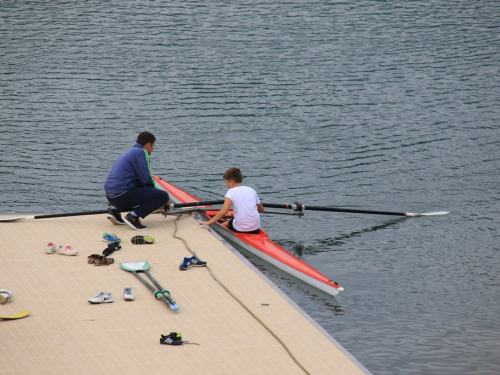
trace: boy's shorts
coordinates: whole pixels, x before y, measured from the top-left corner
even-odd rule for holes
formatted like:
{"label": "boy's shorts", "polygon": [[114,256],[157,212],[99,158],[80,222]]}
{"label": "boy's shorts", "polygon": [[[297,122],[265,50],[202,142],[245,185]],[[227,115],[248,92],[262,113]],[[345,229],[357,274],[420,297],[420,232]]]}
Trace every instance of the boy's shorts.
{"label": "boy's shorts", "polygon": [[233,218],[229,220],[228,225],[229,229],[237,233],[254,234],[258,234],[260,231],[260,229],[259,229],[252,231],[245,232],[239,231],[234,228],[233,223],[234,218]]}

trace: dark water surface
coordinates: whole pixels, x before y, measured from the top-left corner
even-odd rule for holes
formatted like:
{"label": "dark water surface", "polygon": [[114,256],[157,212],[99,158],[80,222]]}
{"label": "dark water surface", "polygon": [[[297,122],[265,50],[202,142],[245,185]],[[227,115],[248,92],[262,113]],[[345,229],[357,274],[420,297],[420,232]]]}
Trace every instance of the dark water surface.
{"label": "dark water surface", "polygon": [[500,148],[500,1],[333,2],[329,1],[138,2],[125,0],[102,2],[0,2],[0,214],[53,213],[103,209],[106,202],[101,187],[115,157],[132,146],[139,131],[150,130],[159,138],[152,159],[153,172],[204,199],[220,199],[226,190],[220,174],[230,166],[239,166],[246,176],[245,183],[255,188],[263,201],[403,212],[452,211],[449,215],[405,219],[378,215],[307,212],[304,218],[263,215],[263,226],[277,242],[341,284],[346,290],[337,299],[344,314],[339,313],[331,300],[302,289],[298,283],[261,264],[260,268],[374,374],[500,374],[500,232],[499,186]]}

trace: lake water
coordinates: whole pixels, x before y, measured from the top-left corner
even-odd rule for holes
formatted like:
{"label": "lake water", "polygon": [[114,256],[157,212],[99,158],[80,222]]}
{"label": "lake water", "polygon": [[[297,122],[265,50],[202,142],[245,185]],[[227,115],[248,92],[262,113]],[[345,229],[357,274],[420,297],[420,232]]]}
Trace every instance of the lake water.
{"label": "lake water", "polygon": [[230,166],[241,167],[247,185],[256,188],[262,201],[402,212],[450,211],[450,215],[413,218],[307,211],[303,218],[280,215],[263,215],[263,225],[273,239],[346,288],[335,301],[303,289],[301,285],[265,265],[257,266],[374,374],[500,374],[500,212],[499,205],[500,131],[500,1],[335,2],[331,1],[140,2],[126,0],[101,2],[34,2],[2,1],[0,9],[0,214],[54,213],[104,209],[106,201],[101,188],[114,159],[132,146],[139,131],[148,130],[158,136],[151,162],[154,173],[206,200],[219,199],[226,193],[221,173]]}

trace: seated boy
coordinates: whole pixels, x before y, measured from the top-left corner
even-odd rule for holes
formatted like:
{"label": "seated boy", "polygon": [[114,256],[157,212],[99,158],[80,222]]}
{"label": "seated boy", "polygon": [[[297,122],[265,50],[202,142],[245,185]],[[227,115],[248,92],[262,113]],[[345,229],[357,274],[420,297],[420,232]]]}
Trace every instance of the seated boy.
{"label": "seated boy", "polygon": [[250,233],[255,234],[259,232],[260,224],[260,213],[264,213],[264,207],[260,201],[255,190],[249,187],[242,185],[243,176],[239,168],[234,167],[225,171],[223,175],[228,190],[225,196],[224,203],[220,211],[212,218],[208,221],[200,222],[200,225],[211,225],[224,217],[232,206],[234,218],[222,224],[233,231],[243,233]]}

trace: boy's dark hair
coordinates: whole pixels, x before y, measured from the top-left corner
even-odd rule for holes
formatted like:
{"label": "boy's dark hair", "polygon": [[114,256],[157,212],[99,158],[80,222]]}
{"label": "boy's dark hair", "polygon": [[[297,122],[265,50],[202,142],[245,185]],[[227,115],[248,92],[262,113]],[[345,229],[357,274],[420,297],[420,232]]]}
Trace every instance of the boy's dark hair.
{"label": "boy's dark hair", "polygon": [[232,180],[236,183],[241,183],[243,179],[242,173],[241,172],[239,168],[233,167],[231,168],[230,168],[224,172],[223,177],[224,180]]}
{"label": "boy's dark hair", "polygon": [[143,131],[138,135],[137,140],[136,142],[140,144],[142,145],[140,146],[145,146],[148,142],[154,143],[156,140],[155,136],[151,133],[147,131]]}

